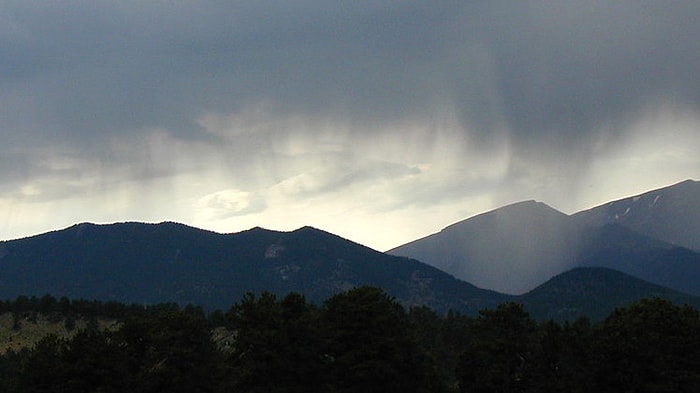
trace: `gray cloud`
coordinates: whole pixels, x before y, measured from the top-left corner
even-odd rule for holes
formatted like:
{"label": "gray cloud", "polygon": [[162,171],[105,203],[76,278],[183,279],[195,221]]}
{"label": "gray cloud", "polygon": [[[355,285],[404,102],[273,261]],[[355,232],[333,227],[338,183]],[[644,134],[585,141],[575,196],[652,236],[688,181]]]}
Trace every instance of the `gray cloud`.
{"label": "gray cloud", "polygon": [[[616,2],[389,2],[355,3],[306,0],[292,3],[279,1],[235,2],[224,1],[155,3],[132,1],[107,3],[8,1],[0,5],[0,176],[6,195],[15,195],[26,183],[66,181],[79,189],[118,187],[133,180],[172,179],[199,171],[216,171],[223,184],[209,187],[207,193],[230,189],[254,192],[305,175],[315,186],[310,193],[330,193],[353,184],[372,184],[398,178],[394,198],[384,206],[428,205],[488,193],[493,203],[543,196],[577,192],[596,170],[594,162],[615,154],[638,137],[640,120],[659,107],[686,118],[699,117],[700,81],[696,76],[700,54],[699,3],[691,2],[620,1]],[[700,169],[692,166],[689,172],[669,174],[669,182],[681,177],[696,177]],[[405,196],[398,195],[418,186],[426,187]],[[310,165],[323,165],[323,171],[310,171]],[[392,152],[391,157],[380,157],[382,148]],[[55,166],[72,158],[72,166]],[[256,205],[248,211],[262,211],[263,204]]]}
{"label": "gray cloud", "polygon": [[193,119],[207,111],[232,112],[260,101],[270,103],[272,110],[343,116],[357,122],[372,120],[383,122],[411,116],[428,116],[443,105],[456,105],[470,131],[489,134],[505,124],[518,142],[551,137],[556,143],[579,139],[602,122],[621,120],[661,97],[696,104],[699,92],[694,76],[699,48],[695,19],[700,7],[691,2],[668,4],[637,2],[555,4],[539,2],[500,5],[481,2],[426,4],[419,2],[391,2],[362,5],[323,2],[232,4],[187,2],[159,5],[128,1],[113,5],[55,4],[20,2],[4,6],[7,23],[1,43],[3,84],[12,94],[8,98],[31,93],[35,119],[46,132],[59,132],[62,137],[138,130],[144,127],[161,127],[187,134],[198,133]]}

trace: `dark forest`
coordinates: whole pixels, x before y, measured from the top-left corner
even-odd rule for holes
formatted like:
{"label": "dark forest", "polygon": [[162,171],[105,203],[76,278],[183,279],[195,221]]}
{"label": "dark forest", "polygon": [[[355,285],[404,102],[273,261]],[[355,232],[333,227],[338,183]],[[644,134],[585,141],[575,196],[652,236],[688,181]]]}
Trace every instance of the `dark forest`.
{"label": "dark forest", "polygon": [[[31,347],[0,354],[0,390],[7,392],[458,392],[700,392],[700,313],[690,306],[678,306],[661,299],[645,299],[615,311],[595,325],[585,318],[572,322],[535,321],[520,303],[504,303],[473,318],[452,312],[442,315],[424,307],[406,309],[378,287],[360,287],[331,297],[319,306],[294,292],[281,299],[270,293],[248,294],[228,310],[205,313],[200,307],[165,304],[146,306],[94,301],[25,297],[0,303],[0,313],[12,313],[17,330],[23,321],[39,314],[63,321],[71,329],[79,319],[88,322],[66,339],[50,334]],[[98,322],[102,320],[115,321],[108,329]]]}

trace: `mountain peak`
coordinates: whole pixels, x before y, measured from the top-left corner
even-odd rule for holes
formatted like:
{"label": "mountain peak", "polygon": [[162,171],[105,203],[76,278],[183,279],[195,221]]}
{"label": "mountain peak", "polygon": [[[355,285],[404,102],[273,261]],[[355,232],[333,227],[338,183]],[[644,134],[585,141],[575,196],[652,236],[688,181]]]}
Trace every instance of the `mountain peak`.
{"label": "mountain peak", "polygon": [[671,186],[669,187],[682,186],[700,186],[700,181],[698,181],[691,179],[687,179],[683,181],[682,181]]}
{"label": "mountain peak", "polygon": [[475,222],[479,222],[483,220],[490,220],[494,219],[501,220],[509,220],[514,223],[526,221],[534,219],[543,219],[547,217],[554,219],[565,219],[567,215],[557,210],[542,202],[531,200],[527,200],[507,205],[469,218],[450,225],[444,228],[441,232],[447,232],[457,229],[466,225],[471,225]]}
{"label": "mountain peak", "polygon": [[393,249],[388,253],[410,257],[426,262],[477,286],[511,294],[520,294],[533,288],[547,278],[570,267],[573,252],[576,248],[570,217],[541,202],[527,200],[502,207],[470,218],[448,226],[438,233]]}
{"label": "mountain peak", "polygon": [[291,232],[301,232],[299,233],[308,232],[327,233],[327,232],[317,228],[310,226],[306,225],[308,226],[303,226]]}
{"label": "mountain peak", "polygon": [[575,214],[575,219],[588,225],[597,226],[612,223],[618,223],[638,232],[673,244],[690,248],[696,250],[700,250],[700,182],[692,180],[686,180],[679,183],[601,205]]}

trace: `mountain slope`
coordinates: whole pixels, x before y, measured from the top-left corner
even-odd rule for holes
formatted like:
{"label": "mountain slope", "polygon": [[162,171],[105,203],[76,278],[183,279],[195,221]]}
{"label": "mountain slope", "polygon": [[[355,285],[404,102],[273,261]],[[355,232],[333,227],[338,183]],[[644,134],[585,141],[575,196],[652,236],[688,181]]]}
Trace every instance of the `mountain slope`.
{"label": "mountain slope", "polygon": [[681,247],[676,247],[668,243],[642,235],[618,224],[609,224],[602,227],[589,230],[577,257],[577,266],[594,266],[615,269],[641,279],[679,291],[695,295],[700,295],[700,288],[698,284],[700,277],[700,253]]}
{"label": "mountain slope", "polygon": [[615,201],[587,210],[579,212],[573,215],[574,219],[582,223],[593,226],[599,226],[615,223],[629,228],[642,234],[676,245],[700,251],[700,182],[690,180],[639,195]]}
{"label": "mountain slope", "polygon": [[[511,205],[461,221],[446,228],[440,232],[393,249],[389,253],[419,259],[478,286],[513,294],[520,294],[532,289],[553,276],[577,266],[612,268],[651,282],[694,295],[700,295],[700,252],[677,246],[683,243],[692,244],[700,234],[700,205],[699,182],[687,181],[679,184],[616,202],[569,217],[541,203],[525,202]],[[654,236],[664,234],[660,239]]]}
{"label": "mountain slope", "polygon": [[60,297],[112,300],[128,303],[150,303],[167,302],[192,303],[211,308],[225,308],[238,301],[246,291],[260,292],[265,290],[283,294],[294,291],[304,294],[311,300],[319,302],[337,292],[361,285],[378,285],[407,305],[426,305],[440,311],[453,309],[468,313],[503,302],[507,296],[478,288],[455,278],[435,268],[414,260],[387,255],[308,226],[292,232],[279,232],[256,228],[236,234],[220,234],[173,223],[150,224],[134,223],[121,223],[108,225],[81,224],[62,230],[19,240],[0,242],[0,298],[12,298],[18,295],[42,295],[47,293]]}
{"label": "mountain slope", "polygon": [[[60,297],[113,300],[125,303],[159,303],[163,302],[194,303],[205,307],[225,309],[240,299],[246,291],[272,291],[280,296],[294,290],[319,303],[335,293],[361,285],[379,286],[407,306],[423,304],[441,313],[451,309],[471,315],[484,308],[492,308],[505,301],[523,301],[536,318],[575,319],[583,313],[595,318],[609,313],[613,307],[628,304],[643,297],[660,296],[680,301],[691,298],[608,269],[579,268],[555,278],[524,295],[516,297],[481,289],[416,260],[384,254],[326,232],[307,227],[290,232],[280,232],[257,228],[234,234],[220,234],[173,223],[150,224],[123,223],[107,225],[80,224],[66,229],[19,240],[0,242],[0,298],[13,298],[19,295],[38,296],[49,294]],[[611,227],[606,243],[591,239],[596,244],[630,243],[628,236],[646,238],[621,227]],[[505,217],[510,219],[530,216],[511,211]],[[665,245],[667,250],[675,249],[661,241],[651,241],[650,246]],[[589,257],[615,259],[602,252]],[[525,206],[528,211],[544,209],[540,206]],[[492,226],[494,217],[480,217]],[[619,235],[620,228],[626,236]]]}
{"label": "mountain slope", "polygon": [[678,304],[688,304],[700,309],[700,298],[659,286],[612,269],[593,267],[580,267],[565,272],[556,276],[529,292],[519,297],[518,301],[522,302],[534,318],[541,320],[551,319],[573,321],[584,315],[594,321],[602,320],[616,308],[628,305],[643,298],[658,297],[663,298]]}
{"label": "mountain slope", "polygon": [[535,287],[556,274],[574,267],[575,252],[578,247],[579,229],[570,221],[568,216],[542,203],[527,201],[503,207],[468,219],[449,226],[437,233],[392,249],[388,253],[417,259],[426,262],[475,285],[511,294],[520,294]]}

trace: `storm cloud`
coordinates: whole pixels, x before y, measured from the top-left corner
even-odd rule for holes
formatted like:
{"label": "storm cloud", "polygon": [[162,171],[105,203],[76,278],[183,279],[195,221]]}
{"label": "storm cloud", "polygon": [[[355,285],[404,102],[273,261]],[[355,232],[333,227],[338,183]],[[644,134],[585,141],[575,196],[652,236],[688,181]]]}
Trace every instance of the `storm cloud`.
{"label": "storm cloud", "polygon": [[342,2],[340,1],[81,2],[7,1],[0,8],[0,238],[17,237],[82,221],[175,220],[226,232],[261,225],[283,230],[312,224],[378,248],[388,248],[435,231],[454,221],[517,200],[538,199],[567,212],[700,175],[700,142],[700,80],[695,76],[700,62],[700,5],[696,2],[617,1],[443,2]]}

